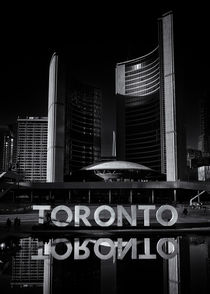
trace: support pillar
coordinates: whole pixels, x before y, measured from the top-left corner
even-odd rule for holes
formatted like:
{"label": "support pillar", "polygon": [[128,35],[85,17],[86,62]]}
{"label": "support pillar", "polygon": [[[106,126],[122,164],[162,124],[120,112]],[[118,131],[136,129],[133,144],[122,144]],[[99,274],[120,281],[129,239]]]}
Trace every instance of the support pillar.
{"label": "support pillar", "polygon": [[111,190],[109,188],[109,204],[111,204],[111,198],[112,194],[111,196]]}
{"label": "support pillar", "polygon": [[90,205],[91,201],[91,190],[89,188],[88,193],[88,202]]}
{"label": "support pillar", "polygon": [[129,195],[129,200],[130,204],[132,204],[133,198],[133,191],[131,189]]}
{"label": "support pillar", "polygon": [[175,192],[177,192],[175,188],[174,190],[174,203],[178,202],[177,201],[177,193]]}
{"label": "support pillar", "polygon": [[154,203],[154,189],[152,189],[151,202],[153,205]]}
{"label": "support pillar", "polygon": [[69,190],[68,193],[68,200],[70,203],[71,199],[71,190]]}

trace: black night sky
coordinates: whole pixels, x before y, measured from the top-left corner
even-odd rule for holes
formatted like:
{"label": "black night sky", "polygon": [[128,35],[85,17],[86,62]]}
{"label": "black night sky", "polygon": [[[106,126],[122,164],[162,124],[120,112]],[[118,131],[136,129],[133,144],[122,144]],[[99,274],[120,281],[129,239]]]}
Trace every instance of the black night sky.
{"label": "black night sky", "polygon": [[103,141],[105,154],[111,137],[111,133],[115,126],[114,108],[115,92],[115,63],[144,55],[157,46],[157,18],[169,10],[173,10],[174,14],[175,48],[175,63],[177,94],[183,99],[185,110],[185,122],[187,133],[187,146],[197,148],[197,140],[199,133],[199,116],[198,105],[199,100],[205,93],[209,93],[209,23],[208,8],[174,8],[143,8],[125,7],[121,10],[115,10],[111,7],[105,7],[101,4],[94,10],[85,7],[75,9],[71,7],[54,7],[53,12],[49,10],[44,11],[39,7],[27,8],[19,14],[12,13],[9,9],[5,11],[7,18],[1,26],[1,91],[0,124],[7,124],[15,122],[18,116],[47,116],[48,90],[48,73],[50,59],[54,51],[68,53],[71,58],[70,70],[81,80],[101,88],[103,97]]}

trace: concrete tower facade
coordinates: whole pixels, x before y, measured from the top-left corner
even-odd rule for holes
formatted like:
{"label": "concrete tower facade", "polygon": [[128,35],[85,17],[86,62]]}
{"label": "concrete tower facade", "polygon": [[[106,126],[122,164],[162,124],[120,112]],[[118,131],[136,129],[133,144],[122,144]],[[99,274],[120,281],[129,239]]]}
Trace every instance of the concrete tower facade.
{"label": "concrete tower facade", "polygon": [[58,55],[55,53],[52,57],[50,64],[49,75],[49,87],[48,110],[48,142],[47,165],[47,182],[62,182],[68,180],[73,172],[100,159],[101,149],[101,91],[96,87],[79,82],[74,78],[68,65],[68,56],[62,55]]}
{"label": "concrete tower facade", "polygon": [[140,163],[166,174],[167,181],[175,181],[180,178],[178,163],[181,158],[179,151],[177,139],[177,122],[175,84],[174,53],[173,22],[173,14],[170,12],[158,19],[159,43],[157,47],[149,53],[141,57],[116,64],[116,91],[118,103],[118,111],[120,114],[117,119],[118,126],[117,129],[118,133],[117,140],[119,158]]}
{"label": "concrete tower facade", "polygon": [[62,182],[64,173],[64,125],[65,119],[64,114],[64,101],[65,96],[64,89],[60,83],[60,79],[57,78],[62,74],[58,61],[58,55],[54,53],[50,61],[49,74],[49,81],[48,104],[48,133],[47,156],[47,182]]}

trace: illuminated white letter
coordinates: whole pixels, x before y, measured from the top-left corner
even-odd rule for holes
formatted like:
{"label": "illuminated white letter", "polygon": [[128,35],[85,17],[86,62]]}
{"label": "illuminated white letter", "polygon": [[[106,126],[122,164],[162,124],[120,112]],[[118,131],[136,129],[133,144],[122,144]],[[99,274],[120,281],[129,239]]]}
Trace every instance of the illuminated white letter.
{"label": "illuminated white letter", "polygon": [[[55,207],[52,211],[51,215],[51,219],[54,224],[59,227],[64,227],[69,225],[72,220],[73,216],[71,209],[69,207],[62,205]],[[66,212],[68,217],[67,217],[66,221],[59,221],[56,219],[56,215],[58,211],[64,211]]]}
{"label": "illuminated white letter", "polygon": [[144,226],[150,226],[150,210],[153,210],[157,207],[153,205],[138,205],[138,209],[140,210],[144,210]]}
{"label": "illuminated white letter", "polygon": [[[107,227],[113,224],[115,220],[115,214],[114,209],[109,206],[105,205],[101,205],[103,206],[100,206],[95,210],[94,215],[94,219],[96,223],[100,226],[105,227]],[[110,217],[108,221],[104,222],[100,220],[99,215],[103,210],[107,210],[110,214]]]}
{"label": "illuminated white letter", "polygon": [[39,210],[39,214],[38,223],[40,224],[44,224],[44,211],[49,210],[51,210],[51,206],[49,205],[33,205],[32,208],[34,210]]}
{"label": "illuminated white letter", "polygon": [[118,205],[117,208],[117,226],[122,226],[123,224],[122,216],[124,216],[130,224],[132,226],[136,226],[136,205],[131,205],[131,217],[128,213],[124,207],[120,205]]}
{"label": "illuminated white letter", "polygon": [[[164,205],[162,206],[157,210],[156,215],[157,220],[161,225],[166,226],[171,226],[175,224],[178,218],[178,214],[176,209],[172,206],[168,205]],[[169,210],[171,212],[172,216],[170,220],[171,221],[165,221],[162,217],[163,212]]]}
{"label": "illuminated white letter", "polygon": [[[86,226],[91,226],[90,222],[86,219],[88,218],[90,214],[90,210],[89,207],[85,206],[75,206],[75,226],[80,226],[80,218],[83,221]],[[85,211],[84,212],[83,214],[80,214],[81,210]]]}

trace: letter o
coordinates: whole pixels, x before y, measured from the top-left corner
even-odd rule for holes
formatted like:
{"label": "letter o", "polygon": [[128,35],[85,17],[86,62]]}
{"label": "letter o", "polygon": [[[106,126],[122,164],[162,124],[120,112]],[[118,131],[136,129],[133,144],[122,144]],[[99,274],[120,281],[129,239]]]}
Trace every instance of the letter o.
{"label": "letter o", "polygon": [[[157,249],[157,251],[162,258],[166,259],[170,259],[177,255],[178,249],[177,243],[174,239],[168,238],[163,238],[159,240],[156,247]],[[162,246],[167,242],[173,245],[173,252],[168,254],[164,252]]]}
{"label": "letter o", "polygon": [[[105,227],[107,227],[113,224],[115,220],[115,213],[114,209],[109,206],[105,205],[101,205],[103,206],[100,206],[95,210],[94,215],[94,219],[96,223],[100,226]],[[103,210],[105,210],[109,211],[110,215],[110,219],[108,221],[104,222],[100,220],[99,215]]]}
{"label": "letter o", "polygon": [[[64,205],[61,205],[56,207],[52,210],[51,215],[51,219],[54,224],[59,227],[64,227],[69,225],[69,224],[72,220],[73,216],[72,212],[70,208]],[[56,218],[56,214],[61,210],[64,210],[67,214],[68,216],[65,222],[58,221]]]}
{"label": "letter o", "polygon": [[[70,241],[64,238],[60,238],[62,239],[58,239],[54,240],[53,245],[51,248],[51,252],[53,257],[58,260],[63,260],[67,259],[70,255],[72,251],[72,244],[69,242]],[[61,255],[59,255],[56,251],[56,245],[60,243],[65,243],[66,247],[67,245],[67,250],[65,254]]]}
{"label": "letter o", "polygon": [[[115,256],[115,247],[114,243],[111,239],[105,238],[101,238],[99,239],[98,239],[94,245],[94,250],[95,254],[98,258],[102,260],[106,260],[112,257],[114,258]],[[108,244],[110,247],[110,251],[108,253],[104,254],[101,253],[99,249],[99,246],[103,246],[102,242],[103,243],[108,243]]]}
{"label": "letter o", "polygon": [[[177,210],[172,206],[168,205],[164,205],[162,206],[157,210],[156,214],[156,218],[159,223],[164,226],[171,226],[175,224],[177,222],[178,216]],[[172,215],[171,219],[169,220],[171,221],[167,221],[163,220],[162,215],[163,212],[165,211],[167,210],[171,211]]]}

